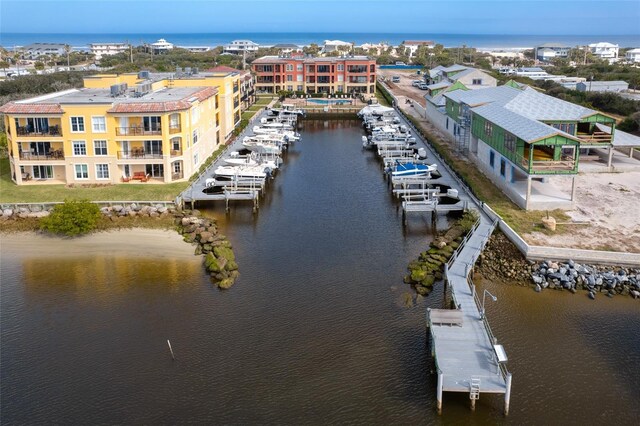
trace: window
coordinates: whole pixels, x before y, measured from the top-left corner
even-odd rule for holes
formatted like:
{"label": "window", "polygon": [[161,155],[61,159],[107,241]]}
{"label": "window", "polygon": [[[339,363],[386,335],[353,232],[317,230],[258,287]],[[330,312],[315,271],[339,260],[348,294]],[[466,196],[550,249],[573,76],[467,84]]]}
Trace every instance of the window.
{"label": "window", "polygon": [[289,82],[293,81],[293,75],[289,74],[286,77],[287,80],[285,80]]}
{"label": "window", "polygon": [[172,150],[175,151],[180,151],[181,149],[181,142],[180,138],[173,138],[172,140],[171,138]]}
{"label": "window", "polygon": [[484,130],[485,134],[487,137],[491,137],[492,135],[492,123],[488,121],[485,121],[484,126]]}
{"label": "window", "polygon": [[482,79],[472,79],[472,85],[482,85]]}
{"label": "window", "polygon": [[156,132],[161,130],[161,118],[158,116],[152,116],[150,117],[143,117],[143,125],[144,131],[151,132]]}
{"label": "window", "polygon": [[96,164],[96,179],[109,179],[109,165],[107,164]]}
{"label": "window", "polygon": [[164,166],[161,164],[148,164],[146,165],[145,166],[145,170],[146,174],[148,174],[152,177],[164,177]]}
{"label": "window", "polygon": [[449,120],[448,116],[446,119],[446,128],[448,131]]}
{"label": "window", "polygon": [[301,82],[303,81],[303,76],[302,74],[298,74],[296,77],[296,81]]}
{"label": "window", "polygon": [[78,116],[80,117],[72,117],[70,118],[71,122],[71,131],[74,132],[83,132],[85,131],[84,124],[84,117]]}
{"label": "window", "polygon": [[288,91],[293,91],[293,87],[292,85],[288,85],[287,88]]}
{"label": "window", "polygon": [[[34,166],[32,167],[33,177],[36,179],[52,179],[53,177],[53,167],[51,166]],[[21,166],[22,170],[23,166]]]}
{"label": "window", "polygon": [[286,64],[286,71],[293,71],[293,64]]}
{"label": "window", "polygon": [[94,143],[94,154],[97,156],[104,156],[108,155],[107,150],[107,141],[105,140],[95,140]]}
{"label": "window", "polygon": [[297,87],[297,91],[303,91],[303,87],[302,85],[298,85]]}
{"label": "window", "polygon": [[198,131],[196,128],[194,131],[193,129],[192,137],[193,145],[195,145],[198,141]]}
{"label": "window", "polygon": [[176,175],[177,174],[181,173],[181,162],[177,161],[171,164],[173,164],[173,171]]}
{"label": "window", "polygon": [[489,156],[489,164],[491,168],[494,168],[495,160],[495,155],[494,151],[490,151]]}
{"label": "window", "polygon": [[500,175],[503,177],[505,177],[506,169],[506,161],[502,158],[501,157],[500,164]]}
{"label": "window", "polygon": [[92,117],[92,129],[93,133],[106,133],[106,117],[102,116],[98,116],[96,117]]}
{"label": "window", "polygon": [[303,65],[301,64],[297,64],[297,68],[296,66],[297,71],[303,71]]}
{"label": "window", "polygon": [[516,147],[516,138],[513,134],[506,132],[505,131],[504,140],[504,145],[506,150],[512,152],[514,152]]}
{"label": "window", "polygon": [[74,141],[73,143],[72,141],[73,149],[73,155],[76,156],[85,156],[87,155],[86,146],[86,142],[84,141]]}
{"label": "window", "polygon": [[76,164],[75,167],[75,173],[76,179],[88,179],[88,168],[87,164]]}
{"label": "window", "polygon": [[197,165],[199,160],[198,153],[195,153],[193,157],[194,166],[195,165]]}
{"label": "window", "polygon": [[344,64],[337,64],[337,71],[344,71]]}

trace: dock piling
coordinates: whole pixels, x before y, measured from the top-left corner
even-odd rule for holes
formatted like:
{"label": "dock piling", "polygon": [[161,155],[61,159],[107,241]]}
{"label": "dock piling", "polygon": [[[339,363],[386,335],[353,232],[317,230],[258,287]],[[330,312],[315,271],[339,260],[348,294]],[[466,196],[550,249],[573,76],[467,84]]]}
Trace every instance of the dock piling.
{"label": "dock piling", "polygon": [[439,372],[438,374],[437,391],[437,406],[438,414],[442,414],[442,408],[443,386],[443,374]]}
{"label": "dock piling", "polygon": [[175,359],[174,352],[173,352],[171,344],[169,339],[167,339],[168,346],[170,350],[171,356],[173,361],[175,361]]}
{"label": "dock piling", "polygon": [[506,377],[506,385],[505,400],[504,415],[507,416],[509,412],[510,398],[511,389],[512,375],[511,373],[508,373]]}

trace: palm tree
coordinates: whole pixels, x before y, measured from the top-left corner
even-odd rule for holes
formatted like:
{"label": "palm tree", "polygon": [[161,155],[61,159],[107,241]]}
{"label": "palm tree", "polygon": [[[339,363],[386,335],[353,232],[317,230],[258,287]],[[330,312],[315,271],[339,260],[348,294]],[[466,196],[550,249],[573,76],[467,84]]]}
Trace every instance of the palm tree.
{"label": "palm tree", "polygon": [[66,44],[65,43],[64,51],[66,52],[67,58],[67,64],[68,72],[70,69],[70,53],[72,49],[70,45]]}

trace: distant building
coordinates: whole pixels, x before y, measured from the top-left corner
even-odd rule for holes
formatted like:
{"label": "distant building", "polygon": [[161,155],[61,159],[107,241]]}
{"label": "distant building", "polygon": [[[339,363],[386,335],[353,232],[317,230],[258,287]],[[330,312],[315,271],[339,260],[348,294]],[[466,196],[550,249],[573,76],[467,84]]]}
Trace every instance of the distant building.
{"label": "distant building", "polygon": [[515,69],[514,75],[522,77],[527,77],[535,80],[544,79],[551,77],[551,75],[547,73],[544,69],[537,67],[523,67]]}
{"label": "distant building", "polygon": [[375,50],[375,54],[380,55],[387,51],[387,50],[390,46],[388,44],[384,43],[379,43],[375,44],[371,43],[365,43],[357,47],[362,49],[368,53],[371,49]]}
{"label": "distant building", "polygon": [[211,50],[211,47],[207,46],[177,46],[178,48],[187,50],[192,53],[202,53]]}
{"label": "distant building", "polygon": [[322,93],[331,94],[352,94],[356,93],[367,94],[374,94],[376,83],[376,61],[366,56],[350,56],[337,57],[299,57],[267,56],[256,59],[252,64],[252,70],[256,75],[256,89],[261,92],[276,93],[283,90],[303,92],[310,94]]}
{"label": "distant building", "polygon": [[455,83],[461,83],[468,89],[475,89],[493,87],[497,86],[497,79],[482,70],[462,65],[455,64],[449,67],[438,66],[428,72],[427,81],[431,85],[440,83],[439,88],[444,88],[443,84],[453,85]]}
{"label": "distant building", "polygon": [[563,44],[557,43],[545,43],[534,48],[535,52],[535,58],[541,61],[547,62],[555,58],[568,58],[571,47]]}
{"label": "distant building", "polygon": [[61,56],[66,55],[66,50],[65,52],[66,45],[57,43],[33,43],[22,48],[23,56],[24,59],[32,59],[30,60],[38,59],[41,57],[51,55],[57,55]]}
{"label": "distant building", "polygon": [[95,55],[95,60],[100,60],[104,56],[113,55],[124,52],[128,52],[130,48],[129,43],[90,43],[90,49],[91,53]]}
{"label": "distant building", "polygon": [[349,42],[346,42],[338,40],[325,40],[322,48],[320,52],[322,54],[326,54],[338,51],[345,52],[349,52],[353,46],[353,44]]}
{"label": "distant building", "polygon": [[289,54],[303,51],[302,47],[299,46],[295,44],[277,44],[271,47],[278,50],[280,54]]}
{"label": "distant building", "polygon": [[223,46],[223,53],[233,54],[240,55],[246,52],[254,52],[259,49],[259,45],[251,40],[235,40],[230,43]]}
{"label": "distant building", "polygon": [[640,48],[636,48],[630,50],[625,53],[625,58],[627,62],[636,63],[640,63]]}
{"label": "distant building", "polygon": [[619,45],[606,42],[600,42],[598,43],[589,44],[589,49],[592,54],[602,59],[618,59]]}
{"label": "distant building", "polygon": [[405,46],[405,47],[409,49],[409,58],[412,58],[415,54],[420,46],[425,46],[429,48],[433,48],[434,47],[434,43],[433,41],[421,40],[406,40],[401,43]]}
{"label": "distant building", "polygon": [[174,45],[173,44],[168,42],[164,39],[160,39],[156,42],[150,44],[150,47],[154,54],[158,54],[166,52],[173,49]]}
{"label": "distant building", "polygon": [[628,90],[629,84],[624,81],[584,81],[576,84],[576,90],[583,92],[614,92],[614,93],[626,91]]}

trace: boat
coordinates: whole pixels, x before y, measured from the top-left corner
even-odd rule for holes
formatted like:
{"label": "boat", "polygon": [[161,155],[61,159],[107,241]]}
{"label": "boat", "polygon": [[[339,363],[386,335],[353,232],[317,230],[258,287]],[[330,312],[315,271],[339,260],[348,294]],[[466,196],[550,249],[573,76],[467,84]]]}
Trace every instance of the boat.
{"label": "boat", "polygon": [[242,145],[246,148],[254,152],[262,154],[281,154],[283,147],[287,143],[273,138],[268,135],[256,135],[254,136],[246,136],[243,140]]}
{"label": "boat", "polygon": [[262,165],[250,166],[223,166],[218,167],[214,172],[215,178],[223,178],[225,177],[230,178],[234,177],[239,178],[258,178],[265,179],[271,176],[272,170],[268,167]]}
{"label": "boat", "polygon": [[429,165],[423,164],[419,164],[412,162],[404,163],[396,162],[395,166],[391,170],[391,174],[393,177],[412,176],[416,176],[427,175],[438,169],[436,164]]}
{"label": "boat", "polygon": [[259,135],[263,134],[274,135],[284,135],[288,141],[293,142],[300,140],[300,134],[292,130],[288,130],[271,127],[259,126],[254,126],[252,130],[254,134]]}

